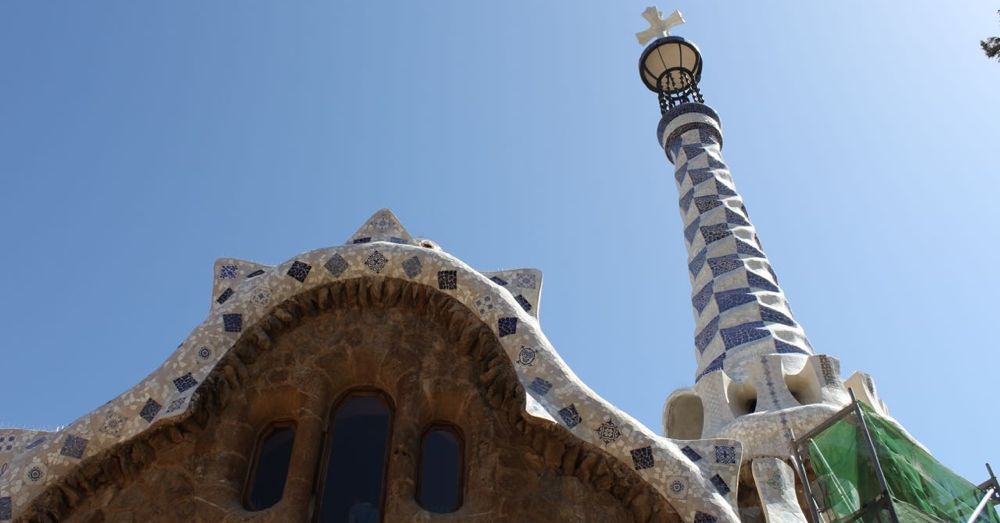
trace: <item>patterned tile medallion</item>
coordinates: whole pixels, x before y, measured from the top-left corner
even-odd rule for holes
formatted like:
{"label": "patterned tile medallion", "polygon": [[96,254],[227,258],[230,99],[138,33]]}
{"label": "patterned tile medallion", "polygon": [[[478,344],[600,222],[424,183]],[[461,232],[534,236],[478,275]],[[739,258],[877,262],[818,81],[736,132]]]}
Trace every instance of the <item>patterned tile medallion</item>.
{"label": "patterned tile medallion", "polygon": [[308,264],[299,261],[295,261],[287,272],[287,275],[300,282],[304,282],[312,267]]}
{"label": "patterned tile medallion", "polygon": [[88,443],[88,439],[72,434],[67,434],[59,454],[79,459],[82,458]]}
{"label": "patterned tile medallion", "polygon": [[647,446],[640,448],[634,449],[630,451],[631,457],[633,461],[633,465],[636,470],[641,470],[651,468],[655,465],[655,461],[653,455],[651,447]]}
{"label": "patterned tile medallion", "polygon": [[140,411],[139,416],[148,422],[151,423],[162,408],[160,404],[151,398],[149,398]]}

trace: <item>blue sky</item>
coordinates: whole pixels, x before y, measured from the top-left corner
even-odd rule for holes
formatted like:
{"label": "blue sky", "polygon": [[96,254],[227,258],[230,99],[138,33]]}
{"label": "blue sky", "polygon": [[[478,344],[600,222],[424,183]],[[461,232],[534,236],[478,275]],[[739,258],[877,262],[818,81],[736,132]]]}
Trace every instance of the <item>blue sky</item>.
{"label": "blue sky", "polygon": [[[54,428],[98,407],[154,370],[207,314],[214,258],[229,256],[276,264],[307,250],[340,244],[375,210],[390,206],[414,235],[429,237],[479,270],[536,266],[546,274],[541,319],[548,337],[588,386],[658,431],[664,397],[693,381],[692,317],[673,171],[656,144],[657,103],[637,78],[642,2],[109,2],[11,1],[0,3],[0,289],[0,377],[3,381],[0,425]],[[845,372],[870,371],[894,415],[947,464],[978,482],[988,459],[999,465],[995,404],[999,281],[990,264],[1000,257],[994,210],[997,206],[1000,64],[983,57],[978,39],[1000,33],[995,2],[678,2],[661,9],[681,8],[689,23],[674,31],[698,43],[705,58],[702,92],[723,119],[726,158],[788,297],[817,351],[839,357]]]}

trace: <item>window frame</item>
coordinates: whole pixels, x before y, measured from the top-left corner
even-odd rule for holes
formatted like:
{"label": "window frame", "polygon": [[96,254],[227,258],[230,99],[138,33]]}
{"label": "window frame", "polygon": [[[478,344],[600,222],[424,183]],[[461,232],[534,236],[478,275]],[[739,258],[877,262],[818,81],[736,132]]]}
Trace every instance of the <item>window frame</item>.
{"label": "window frame", "polygon": [[[421,510],[433,514],[455,514],[463,508],[465,500],[466,481],[466,440],[460,427],[456,423],[440,420],[436,420],[427,424],[420,433],[416,471],[414,479],[415,487],[414,500]],[[458,476],[459,488],[457,505],[455,509],[449,512],[434,512],[424,507],[421,502],[422,474],[424,462],[424,442],[429,433],[438,430],[442,430],[450,432],[455,435],[459,445]]]}
{"label": "window frame", "polygon": [[385,522],[385,513],[388,473],[390,465],[391,449],[394,442],[394,437],[396,406],[391,396],[383,390],[372,386],[352,387],[341,393],[333,403],[327,414],[324,432],[322,436],[322,450],[316,466],[313,494],[315,500],[311,508],[312,513],[309,518],[311,522],[318,523],[321,511],[332,448],[335,429],[334,423],[337,413],[345,403],[353,397],[376,396],[382,399],[388,408],[389,412],[389,420],[387,430],[387,436],[384,453],[379,513],[379,522]]}
{"label": "window frame", "polygon": [[[245,477],[241,501],[242,508],[248,512],[264,512],[280,504],[284,498],[285,489],[292,466],[292,461],[295,451],[298,433],[297,422],[293,419],[288,418],[271,421],[258,430],[255,440],[251,459]],[[250,500],[258,471],[261,453],[265,442],[271,435],[279,429],[291,429],[293,436],[292,447],[286,472],[285,483],[282,489],[282,496],[271,506],[259,509],[251,508]]]}

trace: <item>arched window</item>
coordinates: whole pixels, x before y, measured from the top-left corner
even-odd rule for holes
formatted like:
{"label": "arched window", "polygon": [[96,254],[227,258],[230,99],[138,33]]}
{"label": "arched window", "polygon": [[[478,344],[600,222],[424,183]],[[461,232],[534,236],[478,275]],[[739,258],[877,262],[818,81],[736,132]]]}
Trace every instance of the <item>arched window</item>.
{"label": "arched window", "polygon": [[385,470],[391,430],[392,410],[384,396],[376,392],[355,392],[350,394],[337,405],[332,416],[328,439],[326,467],[322,477],[317,521],[321,523],[376,523],[382,521]]}
{"label": "arched window", "polygon": [[464,453],[462,437],[455,426],[443,424],[435,424],[426,430],[422,436],[417,486],[417,500],[421,507],[431,512],[440,513],[454,512],[461,506],[462,500],[464,473]]}
{"label": "arched window", "polygon": [[256,444],[244,499],[245,508],[252,511],[262,510],[271,507],[281,500],[286,482],[291,455],[295,437],[295,427],[290,421],[271,424],[261,435]]}

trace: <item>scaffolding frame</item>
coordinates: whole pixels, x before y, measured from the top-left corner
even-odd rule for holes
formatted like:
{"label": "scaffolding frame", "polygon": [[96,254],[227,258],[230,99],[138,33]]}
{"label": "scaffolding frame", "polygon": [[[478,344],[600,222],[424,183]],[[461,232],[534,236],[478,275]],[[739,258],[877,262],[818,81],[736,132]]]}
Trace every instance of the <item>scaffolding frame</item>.
{"label": "scaffolding frame", "polygon": [[[868,501],[852,514],[836,519],[835,523],[845,523],[861,521],[874,521],[892,523],[900,523],[900,518],[893,501],[880,458],[859,400],[855,396],[853,391],[849,390],[851,403],[800,437],[792,434],[793,461],[801,481],[812,518],[813,523],[822,523],[826,520],[821,517],[821,508],[818,504],[810,482],[803,457],[808,454],[805,448],[809,441],[845,418],[853,416],[857,419],[863,439],[864,446],[870,455],[880,490],[878,496]],[[985,495],[975,513],[971,514],[968,523],[972,523],[989,503],[996,504],[1000,503],[1000,485],[989,464],[986,464],[990,479],[977,486]]]}

